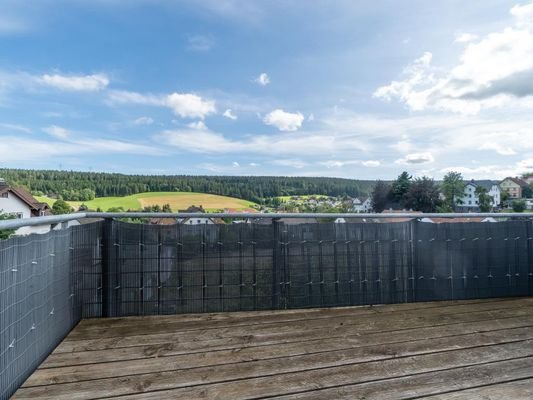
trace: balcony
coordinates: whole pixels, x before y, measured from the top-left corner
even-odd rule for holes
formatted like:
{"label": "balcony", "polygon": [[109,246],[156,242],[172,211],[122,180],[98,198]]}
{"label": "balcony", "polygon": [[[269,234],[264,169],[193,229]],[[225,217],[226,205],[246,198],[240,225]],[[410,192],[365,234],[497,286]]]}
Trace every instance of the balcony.
{"label": "balcony", "polygon": [[[0,242],[0,397],[70,399],[119,398],[248,398],[347,398],[489,398],[500,395],[512,398],[530,398],[533,391],[533,306],[533,234],[532,214],[520,214],[520,218],[494,223],[471,222],[434,224],[417,221],[283,224],[275,214],[271,224],[183,225],[148,225],[123,223],[106,214],[74,216],[106,219],[44,234],[12,238]],[[9,221],[0,226],[5,228],[28,221]],[[402,218],[401,213],[374,218]]]}

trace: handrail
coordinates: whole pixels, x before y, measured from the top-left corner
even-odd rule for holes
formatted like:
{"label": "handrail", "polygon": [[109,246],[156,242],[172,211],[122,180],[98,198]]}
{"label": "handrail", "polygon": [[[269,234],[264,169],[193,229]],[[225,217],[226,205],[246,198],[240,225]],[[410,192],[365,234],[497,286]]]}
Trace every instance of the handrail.
{"label": "handrail", "polygon": [[0,220],[0,230],[9,229],[15,229],[27,226],[31,226],[48,225],[88,218],[102,218],[106,219],[123,218],[222,218],[245,219],[275,219],[330,218],[359,219],[410,218],[414,219],[429,218],[506,218],[533,218],[533,212],[523,213],[407,213],[296,213],[169,213],[147,212],[122,212],[116,213],[94,212],[82,212],[78,213],[8,220]]}
{"label": "handrail", "polygon": [[83,212],[79,213],[67,214],[59,215],[47,216],[28,218],[16,219],[4,220],[0,221],[0,230],[7,229],[17,229],[22,227],[31,226],[51,225],[74,220],[82,219],[87,217],[86,213]]}

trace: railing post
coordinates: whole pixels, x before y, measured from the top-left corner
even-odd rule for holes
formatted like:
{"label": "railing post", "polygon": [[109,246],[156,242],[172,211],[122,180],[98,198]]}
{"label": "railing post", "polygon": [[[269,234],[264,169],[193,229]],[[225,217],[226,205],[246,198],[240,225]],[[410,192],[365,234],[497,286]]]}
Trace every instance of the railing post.
{"label": "railing post", "polygon": [[272,220],[272,241],[273,251],[272,274],[272,309],[276,309],[279,308],[280,300],[280,267],[279,256],[280,258],[279,244],[281,240],[281,234],[280,227],[281,223],[278,219],[274,218]]}
{"label": "railing post", "polygon": [[111,304],[113,295],[113,286],[111,280],[111,271],[112,253],[114,248],[113,227],[113,220],[109,218],[104,219],[102,238],[102,250],[101,273],[102,283],[101,287],[102,299],[102,317],[108,317],[112,316]]}
{"label": "railing post", "polygon": [[418,287],[417,283],[419,275],[418,249],[418,239],[417,228],[419,223],[417,219],[413,219],[411,222],[410,238],[411,244],[411,270],[408,279],[411,283],[410,289],[412,298],[409,301],[415,302],[418,301],[420,296],[417,292]]}

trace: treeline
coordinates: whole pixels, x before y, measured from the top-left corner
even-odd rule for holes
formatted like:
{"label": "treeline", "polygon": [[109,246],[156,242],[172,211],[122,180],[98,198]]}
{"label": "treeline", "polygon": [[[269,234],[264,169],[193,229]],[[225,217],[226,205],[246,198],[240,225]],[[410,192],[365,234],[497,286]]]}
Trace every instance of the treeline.
{"label": "treeline", "polygon": [[[78,190],[72,189],[63,190],[59,192],[54,192],[52,196],[68,201],[88,201],[93,200],[96,196],[95,191],[91,189],[86,188]],[[49,194],[38,190],[33,190],[32,194],[36,196],[41,196]]]}
{"label": "treeline", "polygon": [[89,194],[91,190],[96,197],[117,196],[124,196],[146,192],[175,191],[207,193],[235,197],[261,203],[267,198],[278,196],[318,194],[333,196],[357,196],[369,194],[375,182],[371,181],[354,180],[337,178],[246,176],[189,176],[155,175],[131,175],[111,173],[43,170],[9,169],[0,169],[0,178],[4,178],[11,185],[24,187],[34,193],[42,193],[46,195],[60,196],[67,200],[73,200],[71,194],[75,195]]}

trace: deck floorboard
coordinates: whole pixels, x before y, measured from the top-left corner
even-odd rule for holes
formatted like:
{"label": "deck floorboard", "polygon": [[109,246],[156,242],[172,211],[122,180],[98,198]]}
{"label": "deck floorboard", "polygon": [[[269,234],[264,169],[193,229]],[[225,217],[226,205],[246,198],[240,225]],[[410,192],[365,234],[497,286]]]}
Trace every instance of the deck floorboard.
{"label": "deck floorboard", "polygon": [[90,399],[105,398],[136,399],[254,399],[269,398],[292,399],[470,399],[530,399],[533,392],[533,298],[496,299],[302,310],[115,318],[82,321],[28,379],[15,395],[14,399]]}

